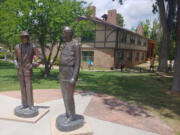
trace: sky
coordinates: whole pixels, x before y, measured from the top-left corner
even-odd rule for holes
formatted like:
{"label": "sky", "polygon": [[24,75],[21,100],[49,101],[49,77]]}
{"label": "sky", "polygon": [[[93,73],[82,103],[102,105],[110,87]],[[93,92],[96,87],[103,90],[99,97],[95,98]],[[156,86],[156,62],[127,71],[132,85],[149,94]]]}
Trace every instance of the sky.
{"label": "sky", "polygon": [[157,18],[157,13],[156,15],[152,13],[152,6],[155,0],[125,0],[124,4],[122,5],[120,5],[117,1],[119,0],[115,0],[115,2],[112,2],[112,0],[83,0],[89,3],[92,3],[92,5],[96,6],[96,16],[102,18],[100,17],[104,14],[107,14],[107,11],[111,9],[116,9],[118,13],[122,14],[123,18],[124,16],[125,24],[125,28],[130,29],[133,27],[137,27],[140,21],[145,21],[146,19],[150,19],[152,23],[152,20],[153,22],[154,18]]}

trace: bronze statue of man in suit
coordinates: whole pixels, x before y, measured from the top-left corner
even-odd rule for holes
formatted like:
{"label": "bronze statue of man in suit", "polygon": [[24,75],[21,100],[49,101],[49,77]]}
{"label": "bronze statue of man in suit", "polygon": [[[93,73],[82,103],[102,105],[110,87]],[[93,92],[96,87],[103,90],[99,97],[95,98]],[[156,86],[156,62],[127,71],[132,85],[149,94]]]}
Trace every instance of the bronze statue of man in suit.
{"label": "bronze statue of man in suit", "polygon": [[72,40],[73,34],[74,32],[72,27],[66,26],[63,31],[63,40],[65,41],[62,52],[61,53],[60,59],[59,66],[60,73],[59,78],[61,86],[61,89],[65,106],[66,113],[64,114],[66,115],[60,115],[56,120],[56,125],[59,130],[65,131],[69,131],[74,130],[82,126],[84,118],[82,116],[78,115],[75,114],[74,94],[74,93],[76,82],[78,78],[80,67],[81,56],[80,45],[77,40]]}
{"label": "bronze statue of man in suit", "polygon": [[[29,117],[33,117],[37,115],[38,115],[38,109],[35,107],[34,106],[33,96],[32,81],[32,68],[34,67],[38,67],[42,62],[42,56],[39,51],[35,48],[33,44],[29,43],[29,33],[25,31],[24,31],[21,33],[21,37],[22,43],[16,45],[15,49],[14,62],[15,66],[18,70],[18,75],[21,91],[21,95],[22,105],[15,108],[15,115],[19,116],[20,117],[25,117],[25,118]],[[35,55],[36,56],[40,59],[37,60],[37,62],[33,63],[33,59]]]}

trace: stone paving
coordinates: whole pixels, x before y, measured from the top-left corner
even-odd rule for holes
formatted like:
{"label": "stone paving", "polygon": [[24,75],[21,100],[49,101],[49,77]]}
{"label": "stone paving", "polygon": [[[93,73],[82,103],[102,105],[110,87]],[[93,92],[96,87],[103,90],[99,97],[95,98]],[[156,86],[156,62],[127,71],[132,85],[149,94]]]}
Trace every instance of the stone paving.
{"label": "stone paving", "polygon": [[162,135],[173,135],[173,132],[171,128],[170,128],[163,122],[158,118],[154,116],[150,113],[135,105],[133,105],[129,103],[124,102],[111,96],[95,94],[92,99],[85,111],[85,115],[93,117],[99,119],[113,122],[118,124],[125,125],[136,128],[152,132],[161,134]]}
{"label": "stone paving", "polygon": [[[85,116],[88,122],[94,131],[94,135],[174,135],[173,130],[158,118],[152,115],[151,113],[144,110],[140,107],[124,102],[114,97],[105,95],[96,94],[89,92],[76,91],[75,97],[76,109],[77,113],[82,114]],[[47,106],[50,108],[50,112],[43,118],[37,123],[33,125],[31,124],[1,120],[0,121],[0,135],[37,135],[41,134],[46,135],[50,135],[50,119],[55,116],[64,112],[64,106],[60,90],[54,89],[49,90],[34,90],[34,99],[36,104],[43,106]],[[20,104],[20,91],[13,91],[11,92],[0,92],[0,107],[1,105],[0,115],[7,113],[11,109]]]}

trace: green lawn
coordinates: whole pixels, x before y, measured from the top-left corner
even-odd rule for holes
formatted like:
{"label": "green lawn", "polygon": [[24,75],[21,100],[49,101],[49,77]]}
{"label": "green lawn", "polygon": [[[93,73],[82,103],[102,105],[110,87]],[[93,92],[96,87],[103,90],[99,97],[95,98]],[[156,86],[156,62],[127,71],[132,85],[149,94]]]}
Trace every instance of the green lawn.
{"label": "green lawn", "polygon": [[[128,72],[124,73],[116,72],[81,72],[79,78],[79,82],[77,86],[77,89],[112,95],[122,100],[136,104],[144,108],[150,110],[154,114],[158,116],[166,122],[171,127],[172,127],[177,134],[180,135],[180,97],[174,97],[166,93],[171,89],[172,78],[164,78],[153,73],[142,73]],[[18,78],[17,80],[16,69],[14,69],[13,64],[11,64],[0,61],[0,91],[17,90],[19,89]],[[58,70],[52,70],[50,77],[45,79],[41,75],[41,69],[39,68],[34,70],[33,85],[34,89],[42,89],[59,88],[58,77]]]}
{"label": "green lawn", "polygon": [[[0,61],[0,91],[5,91],[18,90],[19,88],[19,84],[17,74],[17,70],[15,69],[13,64],[5,62]],[[58,79],[58,71],[53,69],[52,74],[49,78],[46,78],[46,79],[41,76],[41,69],[39,68],[34,70],[33,83],[33,88],[36,89],[46,89],[55,88],[59,88]]]}

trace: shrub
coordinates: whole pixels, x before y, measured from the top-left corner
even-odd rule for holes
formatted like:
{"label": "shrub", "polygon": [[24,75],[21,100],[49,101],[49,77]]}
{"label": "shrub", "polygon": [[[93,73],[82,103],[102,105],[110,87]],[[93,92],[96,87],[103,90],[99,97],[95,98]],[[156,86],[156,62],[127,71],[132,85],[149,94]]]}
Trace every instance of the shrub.
{"label": "shrub", "polygon": [[0,59],[4,59],[6,54],[7,54],[7,52],[4,48],[3,50],[0,54]]}
{"label": "shrub", "polygon": [[4,59],[4,53],[0,53],[0,59]]}

